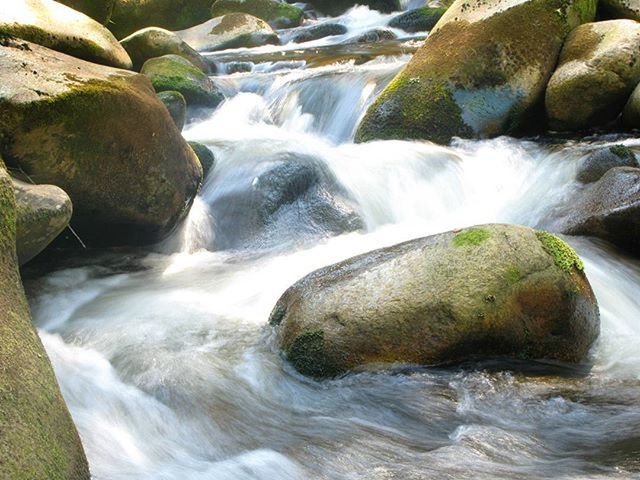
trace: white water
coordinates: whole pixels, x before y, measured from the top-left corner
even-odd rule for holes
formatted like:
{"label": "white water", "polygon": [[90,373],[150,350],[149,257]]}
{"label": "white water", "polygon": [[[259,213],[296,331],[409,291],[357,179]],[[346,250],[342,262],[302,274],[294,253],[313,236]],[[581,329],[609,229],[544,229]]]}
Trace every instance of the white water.
{"label": "white water", "polygon": [[[401,373],[360,374],[320,383],[296,375],[275,351],[266,321],[278,296],[297,279],[315,269],[362,252],[415,237],[485,222],[506,222],[545,227],[579,187],[574,180],[577,161],[597,144],[587,142],[555,145],[506,138],[484,141],[461,141],[448,148],[417,142],[377,142],[356,146],[350,141],[359,116],[407,58],[352,65],[232,75],[221,80],[231,98],[209,118],[187,128],[186,137],[206,143],[216,155],[216,164],[181,231],[164,245],[165,253],[98,257],[82,266],[60,270],[29,283],[34,318],[83,441],[95,480],[304,479],[414,479],[551,478],[570,479],[639,478],[640,461],[640,264],[595,241],[582,238],[567,238],[583,257],[602,312],[602,333],[592,352],[593,368],[586,376],[537,375],[500,372],[427,369]],[[216,230],[229,192],[250,182],[282,153],[313,156],[335,176],[363,216],[366,230],[332,237],[320,229],[309,234],[300,223],[278,225],[288,233],[275,244],[257,242],[249,249],[217,250]],[[627,144],[640,147],[640,140],[630,139]]]}

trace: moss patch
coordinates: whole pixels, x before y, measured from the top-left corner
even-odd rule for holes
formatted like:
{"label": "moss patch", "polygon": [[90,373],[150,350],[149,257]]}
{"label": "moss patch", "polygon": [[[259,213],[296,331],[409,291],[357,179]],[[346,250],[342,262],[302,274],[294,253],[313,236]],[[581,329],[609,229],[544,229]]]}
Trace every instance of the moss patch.
{"label": "moss patch", "polygon": [[574,268],[582,272],[584,269],[584,265],[582,261],[575,251],[565,242],[558,237],[550,233],[541,231],[535,232],[544,249],[554,260],[555,264],[564,271],[571,274],[572,269]]}
{"label": "moss patch", "polygon": [[518,267],[512,266],[507,269],[505,273],[505,278],[509,284],[513,285],[519,282],[521,278],[522,274],[520,269]]}
{"label": "moss patch", "polygon": [[473,228],[464,231],[456,235],[453,239],[453,243],[456,247],[469,246],[478,246],[487,240],[492,236],[488,230],[480,228]]}
{"label": "moss patch", "polygon": [[297,336],[291,346],[286,352],[286,357],[290,361],[297,371],[304,375],[316,378],[322,378],[333,377],[340,373],[333,362],[326,356],[324,333],[322,330],[315,330],[305,332]]}

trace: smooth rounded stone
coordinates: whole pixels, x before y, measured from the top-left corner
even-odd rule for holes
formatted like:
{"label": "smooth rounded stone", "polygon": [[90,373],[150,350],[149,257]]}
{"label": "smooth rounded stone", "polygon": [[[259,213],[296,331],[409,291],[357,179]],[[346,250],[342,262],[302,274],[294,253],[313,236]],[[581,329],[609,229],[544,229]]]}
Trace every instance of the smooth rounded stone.
{"label": "smooth rounded stone", "polygon": [[195,66],[206,73],[210,71],[206,62],[202,56],[174,33],[164,29],[156,27],[149,27],[138,31],[125,38],[120,42],[130,56],[133,63],[133,68],[139,71],[143,64],[149,59],[169,54],[178,55],[188,60]]}
{"label": "smooth rounded stone", "polygon": [[63,4],[92,18],[102,24],[105,25],[110,21],[115,1],[116,0],[57,0],[58,2]]}
{"label": "smooth rounded stone", "polygon": [[164,55],[164,56],[151,59],[145,62],[140,72],[148,78],[157,92],[170,91],[178,91],[185,97],[188,106],[216,107],[224,100],[224,96],[209,77],[189,61],[179,55]]}
{"label": "smooth rounded stone", "polygon": [[360,43],[374,43],[389,40],[393,40],[398,37],[390,30],[382,28],[378,28],[366,32],[362,34],[354,39],[347,40],[345,43],[353,42]]}
{"label": "smooth rounded stone", "polygon": [[80,439],[62,396],[47,354],[33,325],[20,277],[16,252],[16,207],[13,186],[10,178],[0,160],[0,256],[0,356],[1,361],[0,390],[0,478],[15,480],[51,479],[90,480],[90,473]]}
{"label": "smooth rounded stone", "polygon": [[626,127],[636,129],[640,128],[640,84],[635,87],[626,104],[623,110],[622,115],[622,122]]}
{"label": "smooth rounded stone", "polygon": [[244,13],[252,15],[265,21],[273,28],[282,29],[297,27],[302,23],[304,15],[303,10],[293,5],[283,2],[272,0],[215,0],[211,8],[211,17],[217,17],[232,13]]}
{"label": "smooth rounded stone", "polygon": [[265,21],[244,13],[234,13],[218,17],[186,30],[178,31],[177,35],[197,51],[212,51],[243,47],[250,48],[270,44],[279,45],[280,41],[277,35]]}
{"label": "smooth rounded stone", "polygon": [[389,13],[402,10],[399,0],[316,0],[310,0],[309,2],[319,11],[330,16],[337,16],[342,14],[356,5],[364,5],[373,10],[377,10],[383,13]]}
{"label": "smooth rounded stone", "polygon": [[186,123],[187,105],[185,97],[179,91],[164,91],[157,94],[159,99],[166,107],[177,128],[181,131]]}
{"label": "smooth rounded stone", "polygon": [[226,64],[224,68],[224,73],[228,74],[241,73],[247,73],[252,71],[254,66],[252,62],[231,62]]}
{"label": "smooth rounded stone", "polygon": [[599,0],[599,9],[606,15],[612,18],[627,18],[633,20],[640,21],[640,0]]}
{"label": "smooth rounded stone", "polygon": [[3,6],[0,15],[0,36],[8,35],[41,45],[66,54],[92,62],[130,70],[132,63],[128,54],[111,33],[102,25],[86,15],[53,0],[20,0],[9,2]]}
{"label": "smooth rounded stone", "polygon": [[33,185],[13,178],[13,183],[17,209],[17,236],[16,240],[18,260],[21,265],[29,261],[43,250],[68,226],[73,211],[71,200],[63,190],[53,185]]}
{"label": "smooth rounded stone", "polygon": [[609,170],[616,167],[640,167],[640,165],[633,151],[629,148],[623,145],[615,145],[608,148],[598,150],[588,155],[579,165],[576,177],[581,183],[591,183],[597,181]]}
{"label": "smooth rounded stone", "polygon": [[448,9],[444,7],[421,7],[423,8],[412,9],[393,18],[389,23],[389,27],[400,29],[410,33],[428,31],[432,29]]}
{"label": "smooth rounded stone", "polygon": [[300,28],[293,31],[289,41],[297,43],[302,43],[320,39],[326,37],[346,34],[348,30],[347,27],[341,24],[333,23],[324,23],[322,24]]}
{"label": "smooth rounded stone", "polygon": [[640,255],[640,168],[617,167],[607,171],[601,179],[591,184],[575,198],[571,202],[571,207],[567,215],[554,225],[559,231],[571,235],[584,235],[597,237],[608,241],[636,255]]}
{"label": "smooth rounded stone", "polygon": [[550,128],[557,130],[577,130],[602,125],[616,119],[619,115],[633,90],[640,80],[640,23],[630,20],[612,20],[581,25],[568,36],[561,53],[559,63],[548,84],[545,97],[545,103]]}
{"label": "smooth rounded stone", "polygon": [[362,229],[364,225],[359,210],[332,174],[322,162],[314,157],[289,153],[267,158],[255,165],[248,167],[239,166],[233,174],[225,178],[223,192],[214,199],[210,206],[215,218],[215,245],[218,249],[241,248],[270,248],[317,239]]}
{"label": "smooth rounded stone", "polygon": [[423,139],[446,145],[454,137],[490,137],[510,132],[521,126],[542,99],[547,82],[555,66],[563,42],[569,31],[584,22],[594,20],[596,0],[506,0],[499,2],[486,2],[482,0],[456,0],[432,30],[429,36],[407,65],[392,81],[367,111],[356,132],[356,141],[361,142],[377,139]]}
{"label": "smooth rounded stone", "polygon": [[206,179],[207,174],[212,170],[215,164],[215,158],[213,152],[205,145],[194,141],[190,141],[189,144],[195,153],[199,160],[202,166],[203,170],[203,175]]}
{"label": "smooth rounded stone", "polygon": [[85,62],[30,43],[6,41],[0,47],[0,109],[3,113],[0,130],[5,158],[9,166],[19,167],[27,173],[35,183],[57,185],[71,197],[74,206],[73,227],[87,245],[122,245],[155,243],[165,237],[186,214],[200,186],[203,173],[195,155],[176,127],[167,110],[157,97],[148,79],[142,75]]}
{"label": "smooth rounded stone", "polygon": [[582,362],[599,332],[599,310],[581,261],[572,248],[555,236],[526,227],[510,225],[484,225],[413,240],[394,246],[373,251],[315,271],[297,282],[284,293],[272,311],[269,324],[277,327],[277,344],[296,370],[305,375],[321,378],[339,375],[351,370],[382,368],[391,363],[430,365],[501,356],[523,359],[548,359],[569,362]]}
{"label": "smooth rounded stone", "polygon": [[181,30],[197,25],[211,18],[210,11],[212,0],[115,0],[111,21],[109,27],[119,40],[141,29],[152,26],[171,30]]}

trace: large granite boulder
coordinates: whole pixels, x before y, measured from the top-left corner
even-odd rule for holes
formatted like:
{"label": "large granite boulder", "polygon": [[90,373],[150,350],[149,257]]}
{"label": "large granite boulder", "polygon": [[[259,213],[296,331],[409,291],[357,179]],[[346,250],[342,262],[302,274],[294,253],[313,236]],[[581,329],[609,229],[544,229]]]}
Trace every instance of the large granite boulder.
{"label": "large granite boulder", "polygon": [[229,13],[244,13],[252,15],[265,21],[272,27],[280,29],[291,28],[299,26],[302,22],[304,14],[303,10],[293,5],[287,3],[274,0],[214,0],[211,10],[211,17],[217,17],[225,15]]}

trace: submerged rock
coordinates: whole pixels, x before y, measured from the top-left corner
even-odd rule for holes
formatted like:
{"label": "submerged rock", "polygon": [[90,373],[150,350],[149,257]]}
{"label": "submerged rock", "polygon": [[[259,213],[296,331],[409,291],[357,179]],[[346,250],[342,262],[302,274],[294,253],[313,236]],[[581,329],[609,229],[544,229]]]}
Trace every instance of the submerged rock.
{"label": "submerged rock", "polygon": [[368,110],[358,128],[355,140],[361,142],[376,139],[424,139],[440,143],[448,143],[452,137],[489,137],[509,132],[521,125],[525,117],[542,98],[546,84],[552,72],[565,37],[571,29],[583,22],[594,20],[596,0],[507,0],[500,2],[486,2],[482,0],[457,0],[446,12],[408,64],[395,78]]}
{"label": "submerged rock", "polygon": [[131,59],[109,30],[91,18],[53,0],[20,0],[9,2],[3,6],[0,15],[0,35],[8,35],[16,37],[92,62],[121,68],[130,69],[132,65]]}
{"label": "submerged rock", "polygon": [[595,151],[585,158],[578,167],[578,171],[576,177],[580,182],[589,183],[597,181],[610,169],[623,166],[632,167],[640,167],[633,151],[624,145],[616,145],[611,147]]}
{"label": "submerged rock", "polygon": [[17,223],[16,237],[17,253],[20,264],[26,263],[47,247],[68,225],[72,215],[72,204],[68,195],[61,189],[53,185],[32,185],[14,179],[13,183],[17,209]]}
{"label": "submerged rock", "polygon": [[50,362],[33,325],[18,270],[16,251],[16,207],[12,183],[4,167],[0,161],[0,355],[1,363],[0,386],[0,478],[15,480],[51,479],[90,480],[90,473],[80,439],[61,394]]}
{"label": "submerged rock", "polygon": [[337,16],[342,14],[356,5],[365,5],[373,10],[377,10],[383,13],[389,13],[401,10],[401,6],[399,0],[311,0],[310,3],[321,12],[331,16]]}
{"label": "submerged rock", "polygon": [[241,13],[234,13],[215,18],[189,29],[176,32],[185,42],[198,51],[211,51],[244,47],[248,48],[270,44],[279,44],[280,40],[276,34],[266,22],[250,15]]}
{"label": "submerged rock", "polygon": [[115,1],[116,0],[57,0],[58,2],[68,6],[77,11],[81,12],[102,24],[105,25],[110,21]]}
{"label": "submerged rock", "polygon": [[73,225],[85,242],[91,245],[112,245],[153,243],[163,238],[186,213],[200,185],[202,172],[196,157],[179,132],[166,109],[157,97],[148,79],[142,75],[84,62],[34,44],[9,41],[0,46],[0,109],[3,113],[0,131],[2,153],[8,164],[22,168],[35,182],[57,185],[70,195],[74,206]]}
{"label": "submerged rock", "polygon": [[186,121],[187,105],[185,97],[179,91],[169,91],[171,90],[158,93],[158,97],[168,110],[171,117],[179,130],[182,130]]}
{"label": "submerged rock", "polygon": [[292,28],[298,26],[302,23],[304,12],[299,8],[293,5],[283,2],[272,0],[215,0],[211,8],[211,17],[217,17],[232,13],[244,13],[252,15],[265,21],[273,28],[281,29]]}
{"label": "submerged rock", "polygon": [[309,27],[305,27],[295,30],[289,40],[296,43],[302,43],[320,39],[325,37],[345,34],[348,30],[344,25],[335,23],[322,23],[324,24],[314,25]]}
{"label": "submerged rock", "polygon": [[410,10],[395,17],[389,22],[389,27],[401,29],[407,32],[411,33],[427,31],[431,30],[448,9],[444,7],[423,7],[411,10]]}
{"label": "submerged rock", "polygon": [[332,377],[354,369],[398,362],[427,365],[485,357],[504,356],[526,359],[550,359],[577,363],[584,359],[599,330],[599,313],[597,303],[577,254],[560,239],[550,234],[519,226],[503,225],[485,225],[418,239],[370,252],[318,270],[308,275],[289,288],[278,301],[271,314],[270,323],[277,327],[277,342],[286,357],[300,373],[314,377]]}

